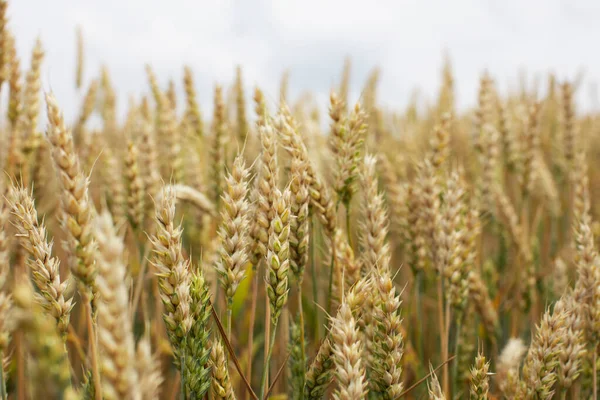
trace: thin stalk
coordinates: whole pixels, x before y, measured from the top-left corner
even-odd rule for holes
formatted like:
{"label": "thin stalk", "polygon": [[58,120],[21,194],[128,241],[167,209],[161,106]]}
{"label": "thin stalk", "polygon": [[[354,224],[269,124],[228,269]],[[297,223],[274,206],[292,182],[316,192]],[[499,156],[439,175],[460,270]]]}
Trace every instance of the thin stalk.
{"label": "thin stalk", "polygon": [[345,202],[346,219],[347,237],[348,243],[351,248],[353,248],[351,230],[351,215],[350,208],[350,204],[349,200],[346,204]]}
{"label": "thin stalk", "polygon": [[593,374],[593,400],[597,400],[597,344],[598,346],[597,342],[594,346],[593,351],[593,355],[592,359],[593,365],[592,364]]}
{"label": "thin stalk", "polygon": [[4,369],[2,365],[0,365],[0,392],[2,400],[6,400],[7,399],[6,386],[4,376]]}
{"label": "thin stalk", "polygon": [[[265,334],[265,345],[269,345],[270,349],[264,352],[264,364],[263,379],[266,379],[268,382],[269,370],[269,364],[271,355],[271,351],[273,346],[275,336],[274,333],[271,337],[271,321],[270,302],[268,297],[266,294],[265,299]],[[260,398],[262,399],[262,393]]]}
{"label": "thin stalk", "polygon": [[[568,210],[565,214],[566,226],[570,227],[573,226],[574,215],[573,214],[575,207],[574,208],[575,194],[572,180],[568,176],[566,180],[567,192],[567,198],[568,206],[563,209]],[[572,229],[567,229],[560,231],[563,232],[564,230],[565,237],[563,243],[571,243],[572,237],[572,233],[573,235]]]}
{"label": "thin stalk", "polygon": [[[330,266],[329,277],[328,293],[327,306],[327,313],[331,314],[333,287],[333,280],[334,270],[336,255],[335,251],[336,247],[332,242],[331,246],[332,254]],[[338,214],[340,201],[339,198],[336,204],[336,215]]]}
{"label": "thin stalk", "polygon": [[[75,348],[75,351],[79,357],[82,362],[85,361],[85,352],[83,348],[81,340],[74,329],[73,325],[69,324],[68,329],[68,333],[66,338],[66,342],[71,342]],[[65,352],[67,352],[67,343],[65,343]]]}
{"label": "thin stalk", "polygon": [[277,321],[274,321],[272,329],[273,330],[273,334],[270,339],[269,344],[267,355],[265,361],[261,382],[260,395],[259,399],[264,399],[264,394],[267,387],[268,379],[268,373],[270,361],[272,354],[274,346],[277,326]]}
{"label": "thin stalk", "polygon": [[187,398],[186,388],[185,381],[186,381],[185,376],[185,344],[183,347],[183,353],[180,358],[180,378],[181,376],[180,383],[180,396],[182,400],[186,400]]}
{"label": "thin stalk", "polygon": [[306,359],[305,340],[305,336],[304,317],[302,299],[302,283],[300,280],[298,283],[298,311],[299,315],[300,335],[301,357],[302,373],[300,379],[300,387],[303,391],[305,380]]}
{"label": "thin stalk", "polygon": [[[446,300],[445,305],[445,317],[446,321],[445,330],[445,343],[444,350],[442,356],[443,359],[447,359],[449,354],[450,332],[450,324],[451,320],[450,316],[451,312],[450,307],[450,302]],[[449,368],[449,364],[446,364],[443,369],[444,378],[444,392],[449,399],[450,397]]]}
{"label": "thin stalk", "polygon": [[[280,324],[280,332],[276,341],[275,352],[276,353],[272,360],[275,364],[275,366],[280,365],[284,365],[287,361],[288,346],[289,340],[290,314],[287,305],[282,310],[279,320],[283,323]],[[282,375],[280,380],[275,371],[275,375],[268,378],[272,381],[269,387],[276,384],[278,392],[286,392],[286,383],[287,377]]]}
{"label": "thin stalk", "polygon": [[24,345],[23,340],[24,340],[22,332],[18,332],[15,339],[16,356],[17,358],[16,362],[17,366],[17,400],[25,400],[26,396],[25,363]]}
{"label": "thin stalk", "polygon": [[432,373],[436,373],[442,366],[455,359],[457,355],[453,355],[452,357],[444,361],[434,369],[428,373],[402,392],[395,398],[401,398],[413,390],[428,379],[432,374]]}
{"label": "thin stalk", "polygon": [[424,354],[424,341],[423,337],[424,333],[423,326],[423,307],[421,293],[423,282],[423,270],[418,270],[416,274],[415,294],[415,298],[417,318],[418,331],[416,337],[417,342],[417,346],[419,353],[420,359],[425,359]]}
{"label": "thin stalk", "polygon": [[580,397],[581,387],[581,383],[578,379],[577,381],[575,381],[571,389],[571,398],[574,399],[578,398]]}
{"label": "thin stalk", "polygon": [[[460,348],[460,334],[462,325],[460,316],[456,321],[455,330],[454,341],[455,339],[454,348],[454,356],[458,356]],[[456,398],[455,396],[456,390],[458,387],[459,382],[458,381],[458,362],[454,362],[452,368],[452,398]]]}
{"label": "thin stalk", "polygon": [[[214,293],[215,293],[215,297],[213,303],[216,307],[220,307],[221,303],[220,304],[221,298],[221,290],[218,290],[218,280],[215,280],[215,283],[216,287]],[[218,224],[215,218],[211,223],[211,231],[216,231]],[[215,210],[219,211],[219,206],[218,208],[219,202],[215,203]],[[218,200],[220,200],[220,195],[219,198]]]}
{"label": "thin stalk", "polygon": [[[437,283],[437,292],[438,314],[438,321],[440,332],[440,348],[442,355],[442,360],[447,359],[448,350],[447,349],[447,337],[445,331],[445,327],[446,325],[444,316],[443,285],[443,277],[441,272]],[[446,395],[448,394],[448,370],[446,365],[444,365],[443,370],[443,390]]]}
{"label": "thin stalk", "polygon": [[[520,221],[522,226],[523,232],[523,236],[525,240],[530,241],[530,224],[529,226],[531,203],[529,193],[525,192],[522,199]],[[530,303],[529,308],[529,319],[533,318],[534,305]],[[530,267],[523,262],[521,264],[525,269]],[[525,261],[524,257],[519,257],[519,260]],[[525,284],[519,280],[519,285]],[[531,292],[529,296],[534,296]],[[519,326],[519,331],[523,327]],[[519,286],[519,290],[523,287]],[[515,275],[518,276],[523,276],[521,275]]]}
{"label": "thin stalk", "polygon": [[140,246],[140,270],[138,273],[138,275],[131,308],[132,319],[135,317],[144,285],[144,279],[146,275],[146,271],[148,262],[147,258],[151,247],[146,244],[143,251],[142,251]]}
{"label": "thin stalk", "polygon": [[563,388],[561,389],[560,398],[562,400],[566,400],[567,390],[568,389]]}
{"label": "thin stalk", "polygon": [[95,398],[97,400],[102,400],[102,393],[99,369],[98,364],[97,350],[96,339],[93,322],[91,298],[91,294],[86,293],[83,300],[86,308],[86,314],[88,335],[90,347],[90,358],[92,370],[92,374],[94,382]]}
{"label": "thin stalk", "polygon": [[226,322],[227,322],[226,329],[227,335],[229,338],[233,337],[231,336],[232,326],[232,315],[233,299],[229,298],[231,299],[227,299],[227,305]]}
{"label": "thin stalk", "polygon": [[177,395],[180,391],[180,386],[181,380],[180,373],[181,372],[177,371],[174,382],[173,381],[172,386],[170,386],[171,391],[170,392],[170,396],[167,398],[170,400],[175,400],[177,399]]}
{"label": "thin stalk", "polygon": [[314,241],[315,233],[315,228],[312,216],[309,220],[310,225],[309,246],[310,262],[311,268],[312,290],[314,308],[315,328],[315,337],[317,341],[320,337],[319,330],[319,308],[317,305],[319,304],[318,297],[317,277],[316,273],[315,252],[315,245]]}
{"label": "thin stalk", "polygon": [[[258,264],[253,270],[252,296],[251,301],[251,305],[248,336],[247,353],[248,366],[247,364],[247,379],[250,383],[252,380],[252,362],[253,346],[254,326],[255,322],[256,314],[258,291]],[[246,399],[250,399],[250,395],[247,391]]]}
{"label": "thin stalk", "polygon": [[[162,310],[163,304],[160,295],[159,285],[158,278],[155,274],[152,278],[152,287],[154,302],[154,307],[155,315],[162,315]],[[166,333],[161,324],[160,318],[154,318],[154,328],[152,331],[155,333],[153,334],[155,347],[159,345],[161,336],[165,337]]]}
{"label": "thin stalk", "polygon": [[332,256],[331,262],[330,265],[328,291],[328,296],[327,311],[330,315],[331,313],[332,302],[333,288],[333,281],[334,267],[335,263],[334,262],[335,256]]}
{"label": "thin stalk", "polygon": [[242,369],[236,356],[233,348],[227,336],[220,320],[214,307],[214,305],[209,303],[211,306],[211,313],[219,331],[221,337],[230,357],[233,362],[238,373],[244,383],[245,388],[249,391],[251,395],[254,400],[258,400],[257,396],[252,389],[250,383],[246,379],[242,372]]}
{"label": "thin stalk", "polygon": [[[23,332],[19,330],[15,335],[15,342],[17,386],[17,400],[25,400],[27,397],[27,388],[25,376],[26,359],[25,358],[25,346]],[[18,246],[15,255],[15,272],[13,276],[15,283],[19,283],[18,279],[28,275],[26,270],[24,248],[23,246]]]}
{"label": "thin stalk", "polygon": [[216,290],[215,293],[215,297],[214,304],[222,310],[220,307],[221,303],[221,292],[220,290]]}

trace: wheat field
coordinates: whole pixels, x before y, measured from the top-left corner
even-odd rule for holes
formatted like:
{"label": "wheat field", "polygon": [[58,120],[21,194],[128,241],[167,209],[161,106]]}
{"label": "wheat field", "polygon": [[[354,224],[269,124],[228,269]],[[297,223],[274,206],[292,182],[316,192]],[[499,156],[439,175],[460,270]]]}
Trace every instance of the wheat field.
{"label": "wheat field", "polygon": [[[0,327],[0,399],[139,400],[164,399],[384,399],[597,399],[600,331],[599,207],[594,201],[600,189],[600,114],[578,110],[574,100],[582,81],[566,81],[550,75],[538,85],[525,85],[502,95],[492,74],[482,72],[474,109],[457,109],[451,60],[445,62],[436,100],[425,105],[413,100],[405,109],[388,110],[378,100],[379,69],[372,70],[357,104],[349,101],[351,61],[343,65],[327,104],[318,104],[311,94],[294,99],[288,95],[288,74],[281,78],[279,95],[266,94],[258,87],[246,94],[241,65],[233,82],[215,84],[212,116],[201,112],[192,69],[182,65],[180,81],[156,75],[151,65],[140,64],[147,74],[147,90],[129,99],[118,98],[107,67],[96,79],[84,82],[85,50],[84,31],[76,32],[77,71],[74,82],[81,103],[76,120],[65,120],[60,99],[42,87],[40,75],[44,65],[44,37],[33,45],[30,65],[21,65],[9,19],[10,3],[0,0],[0,90],[6,99],[0,119]],[[116,101],[129,103],[125,118],[119,118]]]}

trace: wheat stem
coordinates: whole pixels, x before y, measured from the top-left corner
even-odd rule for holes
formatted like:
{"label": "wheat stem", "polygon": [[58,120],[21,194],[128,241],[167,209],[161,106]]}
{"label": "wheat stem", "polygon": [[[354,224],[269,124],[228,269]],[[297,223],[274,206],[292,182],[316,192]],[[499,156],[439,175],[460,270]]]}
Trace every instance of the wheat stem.
{"label": "wheat stem", "polygon": [[92,305],[92,301],[90,294],[86,293],[82,296],[86,311],[88,338],[90,346],[90,359],[94,383],[95,399],[98,400],[103,400],[102,393],[101,381],[98,363],[98,358],[96,338],[94,327]]}
{"label": "wheat stem", "polygon": [[[259,278],[258,271],[258,266],[256,266],[253,271],[254,277],[253,275],[252,287],[250,316],[249,323],[248,333],[247,356],[247,380],[252,383],[252,368],[253,360],[254,328],[255,321],[256,317],[256,313],[258,293],[258,283]],[[250,395],[248,392],[246,398],[249,399]]]}
{"label": "wheat stem", "polygon": [[233,304],[232,299],[227,299],[226,322],[226,327],[227,337],[229,338],[233,337],[231,336],[232,326],[232,312]]}
{"label": "wheat stem", "polygon": [[318,303],[319,305],[318,291],[316,269],[315,240],[315,227],[314,220],[311,215],[310,222],[309,251],[309,256],[311,269],[312,289],[313,304],[315,305],[314,309],[315,331],[315,338],[320,338],[319,319],[319,310]]}
{"label": "wheat stem", "polygon": [[[269,363],[271,355],[271,343],[274,342],[274,333],[272,336],[271,327],[271,307],[269,297],[265,295],[265,334],[264,332],[265,340],[264,338],[265,345],[270,347],[265,347],[263,373],[261,381],[261,385],[268,382],[269,370]],[[261,394],[260,398],[262,398],[262,387],[261,390]]]}
{"label": "wheat stem", "polygon": [[419,355],[423,360],[425,356],[424,351],[424,342],[423,337],[424,333],[423,326],[423,304],[421,295],[423,287],[423,270],[419,269],[416,273],[415,295],[416,311],[417,315],[416,316],[417,320],[418,332],[416,332],[417,347],[419,352]]}
{"label": "wheat stem", "polygon": [[593,389],[593,400],[597,400],[597,346],[598,348],[597,343],[593,346],[592,361],[592,369]]}
{"label": "wheat stem", "polygon": [[[452,398],[455,398],[456,392],[458,388],[459,383],[458,374],[458,362],[454,362],[452,369]],[[454,340],[455,340],[454,347],[454,354],[455,356],[459,354],[460,346],[459,334],[461,331],[461,326],[462,324],[460,320],[457,320],[455,327],[455,331]]]}
{"label": "wheat stem", "polygon": [[[444,283],[441,274],[438,278],[437,287],[437,295],[438,317],[438,321],[440,332],[440,348],[442,356],[442,360],[446,360],[448,353],[447,344],[446,325],[444,313],[443,289]],[[443,390],[446,395],[447,393],[447,377],[448,373],[447,364],[443,366]]]}
{"label": "wheat stem", "polygon": [[298,308],[300,331],[301,363],[303,370],[300,380],[301,385],[300,386],[301,390],[303,390],[305,382],[306,355],[305,334],[304,316],[302,300],[303,300],[302,293],[302,285],[300,281],[298,284],[298,294],[297,292],[298,300]]}
{"label": "wheat stem", "polygon": [[6,385],[4,377],[4,367],[0,365],[0,393],[2,400],[6,400],[7,398]]}
{"label": "wheat stem", "polygon": [[331,260],[329,268],[329,278],[328,291],[328,295],[327,312],[330,313],[332,312],[333,296],[333,281],[334,273],[335,259],[335,255],[331,256]]}
{"label": "wheat stem", "polygon": [[260,395],[259,400],[264,398],[265,391],[268,386],[268,373],[270,365],[270,362],[272,355],[274,347],[276,334],[277,325],[279,324],[277,318],[272,325],[272,334],[268,346],[268,351],[265,360],[263,372],[261,382]]}
{"label": "wheat stem", "polygon": [[345,202],[346,220],[347,236],[348,244],[352,249],[353,247],[351,231],[351,217],[350,202],[347,202],[346,204]]}

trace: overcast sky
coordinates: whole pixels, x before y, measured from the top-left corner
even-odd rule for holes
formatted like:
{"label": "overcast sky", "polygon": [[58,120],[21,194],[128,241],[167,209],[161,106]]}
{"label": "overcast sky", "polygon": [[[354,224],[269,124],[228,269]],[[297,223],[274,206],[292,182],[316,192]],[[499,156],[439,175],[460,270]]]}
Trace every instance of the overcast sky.
{"label": "overcast sky", "polygon": [[419,87],[426,96],[434,97],[440,80],[440,70],[444,48],[450,53],[455,73],[459,105],[470,106],[476,98],[478,75],[486,67],[504,88],[517,81],[519,69],[526,68],[530,75],[554,71],[561,78],[573,78],[580,69],[585,70],[586,83],[578,94],[581,105],[590,106],[590,83],[600,79],[600,52],[597,45],[600,37],[600,0],[512,0],[496,1],[474,0],[403,1],[325,0],[244,0],[9,0],[10,26],[16,35],[19,53],[27,65],[35,38],[41,35],[47,54],[44,67],[44,89],[53,89],[68,116],[74,116],[79,101],[74,88],[75,54],[75,30],[78,23],[83,27],[86,56],[85,77],[87,81],[98,74],[102,62],[108,66],[120,97],[119,107],[123,111],[129,95],[148,91],[143,65],[150,62],[164,85],[171,76],[180,82],[184,63],[193,68],[202,106],[205,113],[209,110],[214,82],[230,83],[237,64],[242,64],[247,90],[258,83],[272,99],[277,98],[280,76],[285,69],[290,68],[290,94],[294,96],[307,89],[317,92],[324,106],[329,88],[338,81],[344,58],[349,55],[353,62],[352,95],[356,98],[369,71],[377,65],[381,68],[380,100],[390,108],[406,105],[413,88]]}

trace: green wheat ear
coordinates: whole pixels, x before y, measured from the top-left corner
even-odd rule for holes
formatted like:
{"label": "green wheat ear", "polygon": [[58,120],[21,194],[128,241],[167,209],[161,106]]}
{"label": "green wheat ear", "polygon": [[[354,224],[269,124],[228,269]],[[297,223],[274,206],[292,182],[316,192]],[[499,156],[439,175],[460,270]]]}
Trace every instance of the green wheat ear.
{"label": "green wheat ear", "polygon": [[304,390],[303,385],[306,366],[303,362],[302,355],[302,343],[305,343],[301,339],[301,331],[298,320],[291,323],[288,350],[290,355],[288,363],[289,365],[289,382],[290,386],[289,391],[289,400],[301,400],[303,397],[303,392]]}
{"label": "green wheat ear", "polygon": [[193,398],[201,398],[210,387],[211,378],[210,376],[211,368],[209,364],[210,352],[209,338],[210,334],[210,318],[211,314],[210,305],[210,292],[200,268],[191,277],[190,293],[191,299],[191,311],[193,322],[186,341],[186,353],[185,360],[186,366],[185,370],[188,375],[186,382],[188,393]]}

